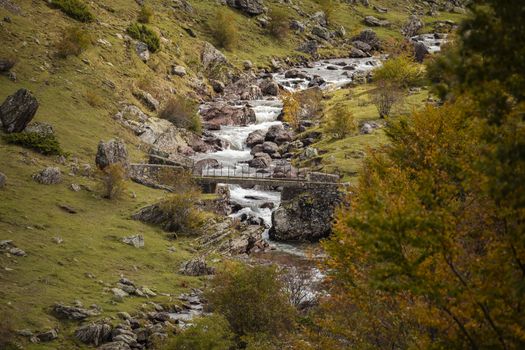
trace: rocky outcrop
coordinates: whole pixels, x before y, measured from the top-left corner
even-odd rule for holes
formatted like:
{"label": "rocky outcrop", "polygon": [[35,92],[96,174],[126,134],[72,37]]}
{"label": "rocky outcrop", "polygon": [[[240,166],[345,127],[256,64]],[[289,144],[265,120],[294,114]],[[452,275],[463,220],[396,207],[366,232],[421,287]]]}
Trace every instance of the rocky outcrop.
{"label": "rocky outcrop", "polygon": [[101,314],[97,309],[90,310],[77,306],[70,306],[58,303],[53,306],[52,312],[56,318],[60,319],[77,320],[83,320],[91,316],[95,316]]}
{"label": "rocky outcrop", "polygon": [[272,79],[264,79],[260,84],[260,88],[262,92],[264,95],[277,96],[279,95],[279,86],[277,82],[276,82]]}
{"label": "rocky outcrop", "polygon": [[33,118],[39,106],[37,99],[26,89],[20,89],[15,94],[8,96],[4,102],[0,107],[0,126],[8,133],[20,132],[24,130],[29,123]]}
{"label": "rocky outcrop", "polygon": [[122,238],[122,242],[126,244],[130,245],[136,248],[143,248],[144,246],[144,238],[142,235],[138,234],[136,235],[134,235]]}
{"label": "rocky outcrop", "polygon": [[215,67],[228,64],[228,62],[225,56],[211,44],[205,41],[201,54],[201,60],[205,70],[213,69]]}
{"label": "rocky outcrop", "polygon": [[240,10],[248,15],[253,16],[261,14],[264,12],[264,5],[263,0],[226,0],[227,4],[231,7]]}
{"label": "rocky outcrop", "polygon": [[423,28],[424,24],[419,17],[415,16],[416,15],[411,15],[409,18],[408,22],[404,25],[402,29],[402,33],[405,37],[410,38],[414,36]]}
{"label": "rocky outcrop", "polygon": [[61,182],[62,181],[62,177],[61,170],[57,167],[47,167],[36,173],[32,176],[33,180],[41,184],[49,185],[53,184],[57,184]]}
{"label": "rocky outcrop", "polygon": [[390,24],[390,22],[386,20],[381,20],[373,16],[366,16],[364,19],[365,24],[369,25],[370,26],[382,27],[389,26]]}
{"label": "rocky outcrop", "polygon": [[[341,202],[342,195],[336,186],[326,185],[319,184],[318,188],[306,191],[302,189],[285,188],[282,193],[282,201],[280,207],[272,213],[272,227],[269,232],[270,238],[280,241],[317,241],[322,238],[327,237],[331,232],[335,207]],[[310,177],[310,181],[327,181],[322,175]]]}
{"label": "rocky outcrop", "polygon": [[121,139],[115,138],[117,139],[112,139],[107,142],[99,141],[95,162],[99,169],[103,169],[110,165],[115,164],[120,164],[125,168],[129,168],[129,164],[128,153],[125,144]]}
{"label": "rocky outcrop", "polygon": [[379,38],[375,32],[372,29],[368,28],[362,31],[356,36],[353,39],[354,43],[356,41],[360,41],[370,45],[371,48],[376,51],[381,49],[381,42]]}

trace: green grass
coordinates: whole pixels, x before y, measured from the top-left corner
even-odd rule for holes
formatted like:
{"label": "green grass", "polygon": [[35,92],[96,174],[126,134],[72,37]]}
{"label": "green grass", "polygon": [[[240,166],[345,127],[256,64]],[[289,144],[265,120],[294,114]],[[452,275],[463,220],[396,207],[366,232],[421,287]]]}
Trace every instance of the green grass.
{"label": "green grass", "polygon": [[[372,134],[357,134],[338,140],[332,138],[326,135],[318,142],[311,146],[319,149],[321,161],[321,167],[323,171],[339,173],[343,175],[343,181],[355,183],[362,166],[362,156],[371,149],[376,149],[383,145],[388,141],[383,128],[376,129]],[[324,102],[324,106],[325,114],[336,105],[343,104],[351,111],[357,123],[361,124],[364,122],[374,121],[384,126],[385,120],[380,120],[375,106],[368,101],[367,91],[373,88],[373,85],[363,85],[352,88],[338,90],[330,94],[331,98]],[[403,103],[395,107],[392,118],[407,114],[416,109],[421,108],[428,95],[428,91],[422,90],[421,92],[408,96]],[[322,125],[316,129],[322,131]]]}

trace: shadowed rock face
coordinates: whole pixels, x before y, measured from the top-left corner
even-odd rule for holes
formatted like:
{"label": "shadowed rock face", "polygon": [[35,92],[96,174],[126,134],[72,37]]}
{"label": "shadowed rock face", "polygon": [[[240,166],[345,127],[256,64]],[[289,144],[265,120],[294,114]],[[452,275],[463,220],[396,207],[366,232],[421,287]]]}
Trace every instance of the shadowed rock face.
{"label": "shadowed rock face", "polygon": [[9,133],[14,133],[23,131],[25,128],[33,118],[39,106],[39,104],[35,97],[26,89],[20,89],[14,94],[8,97],[0,107],[0,125],[3,126],[4,130]]}
{"label": "shadowed rock face", "polygon": [[123,167],[127,168],[129,165],[128,155],[126,147],[123,141],[119,139],[112,139],[106,143],[102,141],[99,142],[98,147],[96,158],[95,160],[97,165],[101,170],[112,164],[120,163]]}

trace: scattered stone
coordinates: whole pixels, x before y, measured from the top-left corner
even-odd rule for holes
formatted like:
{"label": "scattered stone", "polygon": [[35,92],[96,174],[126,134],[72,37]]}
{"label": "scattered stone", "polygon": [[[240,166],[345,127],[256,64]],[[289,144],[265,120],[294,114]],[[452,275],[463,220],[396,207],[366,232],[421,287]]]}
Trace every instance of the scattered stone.
{"label": "scattered stone", "polygon": [[178,77],[183,77],[187,74],[186,69],[185,67],[178,65],[172,67],[172,74],[175,75],[180,76]]}
{"label": "scattered stone", "polygon": [[144,239],[142,235],[138,234],[136,235],[134,235],[127,237],[122,238],[122,242],[135,247],[136,248],[143,248],[144,246]]}
{"label": "scattered stone", "polygon": [[330,36],[330,32],[327,28],[320,26],[314,26],[312,29],[312,34],[317,36],[325,40],[329,40],[331,35]]}
{"label": "scattered stone", "polygon": [[129,296],[129,294],[123,290],[119,288],[112,288],[111,291],[114,295],[116,297],[120,299],[124,298],[125,297]]}
{"label": "scattered stone", "polygon": [[74,208],[68,205],[64,204],[58,204],[58,207],[68,213],[72,214],[76,214],[77,212],[78,211]]}
{"label": "scattered stone", "polygon": [[117,139],[112,139],[105,143],[102,141],[99,142],[95,161],[99,169],[103,169],[112,164],[120,163],[123,167],[128,168],[129,164],[128,155],[126,147],[124,142],[120,139],[116,138]]}
{"label": "scattered stone", "polygon": [[225,56],[211,44],[205,41],[201,55],[201,60],[205,69],[209,70],[211,68],[218,66],[227,64],[228,62]]}
{"label": "scattered stone", "polygon": [[372,26],[382,27],[389,26],[390,24],[390,22],[386,20],[381,20],[373,16],[366,16],[364,19],[365,24]]}
{"label": "scattered stone", "polygon": [[219,93],[223,93],[225,88],[225,87],[224,83],[218,80],[211,80],[210,82],[212,87],[214,91],[214,92]]}
{"label": "scattered stone", "polygon": [[36,338],[41,342],[48,342],[56,339],[57,337],[58,339],[58,332],[56,329],[52,329],[50,330],[36,335]]}
{"label": "scattered stone", "polygon": [[61,244],[63,243],[63,239],[62,238],[57,236],[58,237],[53,237],[52,241],[57,244]]}
{"label": "scattered stone", "polygon": [[12,240],[4,240],[0,241],[0,251],[8,253],[15,256],[21,256],[19,257],[27,256],[27,254],[21,249],[16,247]]}
{"label": "scattered stone", "polygon": [[7,181],[7,177],[4,173],[0,172],[0,189],[4,188],[6,185]]}
{"label": "scattered stone", "polygon": [[125,312],[121,311],[123,312],[118,312],[117,315],[120,319],[126,320],[130,320],[131,318],[130,314],[126,312]]}
{"label": "scattered stone", "polygon": [[246,60],[243,62],[243,66],[245,70],[251,70],[253,68],[253,64],[250,60]]}
{"label": "scattered stone", "polygon": [[79,192],[81,189],[80,185],[78,184],[73,183],[70,185],[70,189],[75,192]]}
{"label": "scattered stone", "polygon": [[85,325],[79,328],[75,332],[75,337],[80,341],[86,344],[91,345],[97,346],[106,342],[111,339],[112,327],[111,325],[103,322],[98,323],[93,323]]}
{"label": "scattered stone", "polygon": [[215,269],[213,267],[209,267],[204,259],[205,258],[197,258],[190,260],[183,263],[179,271],[181,274],[189,276],[198,276],[211,275],[215,273]]}
{"label": "scattered stone", "polygon": [[4,102],[0,107],[0,124],[7,133],[22,132],[33,118],[39,106],[37,99],[26,89],[22,88],[12,95],[8,96]]}
{"label": "scattered stone", "polygon": [[120,341],[114,341],[112,342],[103,344],[103,345],[97,348],[99,350],[131,350],[131,348],[126,342]]}
{"label": "scattered stone", "polygon": [[101,313],[95,309],[91,310],[85,309],[81,307],[75,306],[69,306],[61,304],[55,304],[52,310],[53,314],[59,319],[80,320],[86,319],[87,317],[99,315]]}
{"label": "scattered stone", "polygon": [[276,82],[272,79],[266,79],[260,84],[260,88],[263,94],[265,95],[278,96],[279,94],[279,86],[277,82]]}
{"label": "scattered stone", "polygon": [[350,51],[349,57],[352,58],[365,58],[369,56],[368,54],[367,54],[363,51],[354,47],[352,47]]}
{"label": "scattered stone", "polygon": [[2,58],[0,58],[0,72],[6,72],[13,68],[16,63],[16,61],[12,59]]}
{"label": "scattered stone", "polygon": [[134,91],[133,94],[137,99],[143,103],[145,107],[146,107],[151,111],[158,111],[159,109],[160,104],[158,100],[154,98],[151,94],[145,91],[139,89],[139,90]]}
{"label": "scattered stone", "polygon": [[312,55],[316,55],[317,53],[318,48],[318,44],[316,40],[308,40],[301,44],[297,49],[298,51],[306,53]]}
{"label": "scattered stone", "polygon": [[291,20],[290,25],[290,29],[296,31],[300,32],[304,32],[306,28],[306,26],[302,22],[295,20]]}
{"label": "scattered stone", "polygon": [[243,12],[251,16],[261,15],[264,11],[264,7],[263,0],[226,0],[226,2],[230,7],[241,10]]}
{"label": "scattered stone", "polygon": [[408,21],[404,26],[401,31],[403,35],[407,38],[410,38],[416,35],[424,26],[424,24],[420,18],[414,15],[411,15]]}
{"label": "scattered stone", "polygon": [[56,184],[60,183],[62,181],[62,177],[61,170],[57,167],[47,167],[40,171],[34,174],[33,174],[32,178],[38,183],[47,185]]}
{"label": "scattered stone", "polygon": [[143,62],[147,62],[149,60],[150,56],[150,52],[146,43],[139,41],[136,44],[135,48],[136,52],[139,57]]}
{"label": "scattered stone", "polygon": [[377,35],[372,29],[368,28],[361,31],[358,35],[353,38],[353,41],[360,41],[366,43],[371,46],[373,50],[380,50],[381,48],[381,42]]}

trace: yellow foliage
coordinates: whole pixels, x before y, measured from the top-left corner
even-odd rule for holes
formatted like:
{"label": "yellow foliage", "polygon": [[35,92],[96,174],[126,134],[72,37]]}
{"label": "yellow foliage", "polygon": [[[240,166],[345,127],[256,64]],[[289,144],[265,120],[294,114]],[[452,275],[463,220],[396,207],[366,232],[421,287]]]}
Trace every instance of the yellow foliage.
{"label": "yellow foliage", "polygon": [[296,95],[292,93],[287,93],[282,97],[283,103],[283,120],[290,125],[295,129],[299,128],[300,116],[300,105]]}

